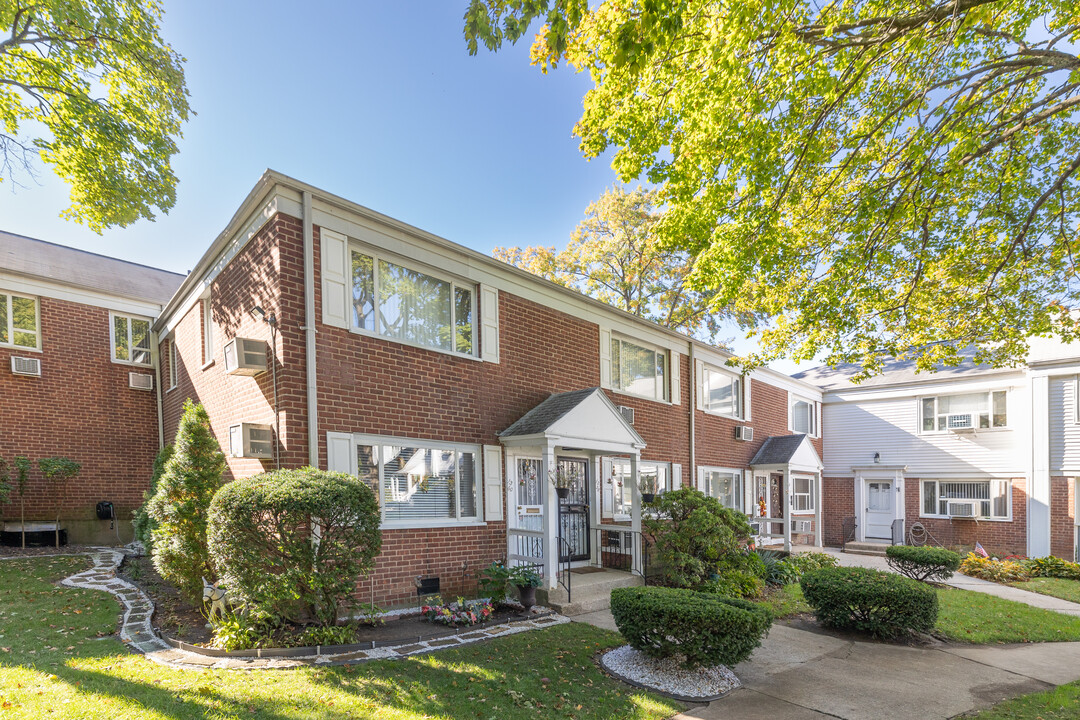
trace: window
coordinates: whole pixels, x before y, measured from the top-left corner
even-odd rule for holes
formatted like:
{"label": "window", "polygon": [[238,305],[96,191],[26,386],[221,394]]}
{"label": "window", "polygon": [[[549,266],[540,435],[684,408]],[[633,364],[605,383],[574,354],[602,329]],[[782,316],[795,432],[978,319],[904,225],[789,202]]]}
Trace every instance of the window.
{"label": "window", "polygon": [[214,341],[214,333],[211,298],[207,297],[201,300],[202,309],[203,333],[203,360],[204,364],[208,364],[213,361],[215,352]]}
{"label": "window", "polygon": [[742,378],[731,373],[720,371],[705,367],[703,371],[703,379],[702,398],[704,407],[707,411],[735,418],[743,418],[743,405]]}
{"label": "window", "polygon": [[351,253],[353,328],[396,340],[460,354],[474,355],[475,287],[444,279],[353,249]]}
{"label": "window", "polygon": [[742,474],[741,470],[731,470],[719,468],[704,467],[699,470],[701,478],[701,489],[706,494],[719,500],[726,507],[743,512],[743,497]]}
{"label": "window", "polygon": [[793,512],[811,512],[815,510],[814,484],[812,477],[804,476],[792,476],[792,508]]}
{"label": "window", "polygon": [[790,411],[791,415],[791,428],[793,432],[806,434],[812,436],[817,436],[817,430],[816,403],[807,400],[799,399],[795,399],[792,403]]}
{"label": "window", "polygon": [[146,365],[151,364],[150,340],[150,320],[136,318],[112,313],[112,334],[113,360],[119,362]]}
{"label": "window", "polygon": [[38,301],[34,298],[5,293],[0,293],[0,345],[22,348],[39,349],[39,324]]}
{"label": "window", "polygon": [[666,351],[645,347],[617,337],[611,337],[611,382],[614,389],[631,394],[657,400],[667,400],[668,396],[666,379],[668,359]]}
{"label": "window", "polygon": [[169,370],[169,389],[175,388],[177,385],[178,370],[177,365],[177,358],[178,356],[175,339],[169,341],[169,358],[168,362]]}
{"label": "window", "polygon": [[952,480],[927,480],[922,482],[922,516],[950,516],[948,504],[970,502],[975,504],[975,515],[982,518],[995,519],[1007,519],[1010,515],[1010,491],[1011,483],[1007,480],[980,480],[974,481]]}
{"label": "window", "polygon": [[452,522],[475,522],[479,520],[480,499],[478,495],[478,447],[422,443],[414,441],[379,439],[374,438],[357,445],[358,476],[378,491],[384,525],[419,526]]}
{"label": "window", "polygon": [[[611,486],[613,501],[613,515],[630,517],[632,510],[631,464],[629,459],[621,458],[613,458],[611,462],[611,476],[604,481]],[[656,494],[661,494],[670,489],[670,465],[665,463],[638,462],[639,481],[643,486],[651,480],[655,482]]]}
{"label": "window", "polygon": [[921,398],[920,403],[922,432],[933,432],[963,429],[978,429],[1001,428],[1007,426],[1007,391],[996,391]]}

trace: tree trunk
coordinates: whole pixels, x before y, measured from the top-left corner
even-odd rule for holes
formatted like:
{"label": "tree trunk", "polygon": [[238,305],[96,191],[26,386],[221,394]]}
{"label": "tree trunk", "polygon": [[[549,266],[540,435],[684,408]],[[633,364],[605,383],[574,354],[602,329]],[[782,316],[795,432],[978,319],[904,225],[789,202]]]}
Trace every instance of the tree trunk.
{"label": "tree trunk", "polygon": [[25,538],[25,496],[20,493],[20,518],[21,540],[22,549],[25,549],[26,545]]}

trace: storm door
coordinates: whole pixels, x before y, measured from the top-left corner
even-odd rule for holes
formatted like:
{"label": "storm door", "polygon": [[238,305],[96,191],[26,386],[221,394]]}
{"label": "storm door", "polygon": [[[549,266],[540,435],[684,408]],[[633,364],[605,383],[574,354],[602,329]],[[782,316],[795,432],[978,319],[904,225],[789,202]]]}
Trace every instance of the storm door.
{"label": "storm door", "polygon": [[583,459],[559,458],[557,462],[557,473],[570,480],[567,496],[559,499],[559,527],[562,540],[559,553],[561,562],[588,560],[590,556],[590,514],[588,488],[589,484],[589,462]]}

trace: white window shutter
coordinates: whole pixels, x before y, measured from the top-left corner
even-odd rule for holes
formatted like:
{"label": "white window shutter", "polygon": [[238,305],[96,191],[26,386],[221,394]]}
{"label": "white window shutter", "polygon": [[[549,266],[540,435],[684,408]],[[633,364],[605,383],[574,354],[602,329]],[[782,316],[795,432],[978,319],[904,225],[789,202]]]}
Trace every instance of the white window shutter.
{"label": "white window shutter", "polygon": [[601,480],[602,494],[602,514],[609,517],[613,515],[613,485],[608,481],[612,478],[613,472],[611,460],[605,459],[602,462],[602,476]]}
{"label": "white window shutter", "polygon": [[499,346],[499,315],[498,311],[499,301],[498,289],[486,285],[480,287],[480,309],[481,335],[480,356],[483,361],[498,363],[500,355]]}
{"label": "white window shutter", "polygon": [[343,235],[322,227],[320,231],[321,245],[322,319],[324,324],[344,328],[349,328],[348,316],[349,300],[351,293],[347,243],[347,238]]}
{"label": "white window shutter", "polygon": [[752,381],[749,375],[745,374],[742,381],[743,387],[744,402],[743,403],[743,420],[747,422],[751,421],[751,389]]}
{"label": "white window shutter", "polygon": [[672,489],[679,489],[682,485],[682,465],[674,462],[671,466]]}
{"label": "white window shutter", "polygon": [[609,329],[599,328],[599,335],[600,381],[602,387],[609,388],[613,386],[611,375],[611,333]]}
{"label": "white window shutter", "polygon": [[503,521],[502,464],[502,447],[485,445],[483,449],[483,457],[484,465],[483,469],[484,513],[485,521]]}
{"label": "white window shutter", "polygon": [[670,389],[671,394],[670,401],[674,404],[681,404],[681,386],[680,382],[681,368],[681,354],[672,350],[669,354],[670,362],[670,374],[671,378]]}
{"label": "white window shutter", "polygon": [[695,403],[697,410],[705,410],[705,396],[707,391],[705,381],[704,365],[702,361],[695,359],[694,375]]}
{"label": "white window shutter", "polygon": [[346,473],[353,476],[357,475],[356,457],[353,451],[352,435],[348,433],[327,432],[327,466],[329,471]]}
{"label": "white window shutter", "polygon": [[696,489],[702,492],[706,492],[705,469],[703,468],[698,468],[697,472],[696,481]]}

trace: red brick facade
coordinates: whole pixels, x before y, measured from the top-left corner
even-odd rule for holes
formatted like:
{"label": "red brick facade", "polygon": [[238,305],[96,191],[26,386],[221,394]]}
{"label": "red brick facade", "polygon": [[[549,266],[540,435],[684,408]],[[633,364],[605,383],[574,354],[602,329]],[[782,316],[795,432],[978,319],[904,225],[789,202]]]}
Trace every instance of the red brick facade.
{"label": "red brick facade", "polygon": [[963,549],[971,549],[977,541],[991,554],[999,556],[1026,554],[1027,540],[1027,503],[1026,480],[1022,478],[1012,479],[1012,520],[983,520],[977,521],[972,519],[920,517],[920,478],[905,477],[905,510],[908,529],[915,522],[921,523],[932,536],[936,544]]}

